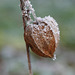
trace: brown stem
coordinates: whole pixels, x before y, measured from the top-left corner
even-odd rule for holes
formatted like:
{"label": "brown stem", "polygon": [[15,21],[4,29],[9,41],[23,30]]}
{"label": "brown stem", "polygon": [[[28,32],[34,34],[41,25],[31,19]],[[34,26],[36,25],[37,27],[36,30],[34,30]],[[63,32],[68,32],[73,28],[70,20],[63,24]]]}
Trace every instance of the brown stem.
{"label": "brown stem", "polygon": [[23,14],[22,16],[23,21],[24,31],[26,27],[26,22]]}
{"label": "brown stem", "polygon": [[[26,44],[26,49],[27,49],[28,66],[29,66],[29,75],[32,75],[32,72],[31,71],[30,51],[29,51],[29,45]],[[23,13],[22,18],[23,19],[24,31],[26,27],[26,21],[28,21],[29,20],[29,17],[25,17],[25,13]],[[24,6],[25,6],[24,1],[27,1],[27,0],[20,0],[20,7],[21,7],[21,10],[22,12],[25,11]],[[27,13],[29,15],[28,13]],[[29,11],[28,11],[29,12]]]}
{"label": "brown stem", "polygon": [[[24,28],[25,31],[26,26],[26,22],[30,20],[29,15],[29,10],[27,10],[27,13],[25,13],[25,7],[24,9],[25,3],[24,2],[28,0],[20,0],[20,5],[22,13],[22,16]],[[28,16],[24,16],[26,15],[24,14],[28,14]]]}
{"label": "brown stem", "polygon": [[28,62],[29,70],[29,75],[32,75],[31,66],[30,55],[29,47],[26,43],[27,53]]}
{"label": "brown stem", "polygon": [[24,3],[23,0],[20,0],[20,4],[21,10],[25,10],[22,8],[24,7]]}
{"label": "brown stem", "polygon": [[[24,4],[23,0],[20,0],[20,3],[21,11],[25,10],[24,9]],[[23,21],[24,29],[26,28],[26,23],[24,14],[23,12],[22,17]]]}

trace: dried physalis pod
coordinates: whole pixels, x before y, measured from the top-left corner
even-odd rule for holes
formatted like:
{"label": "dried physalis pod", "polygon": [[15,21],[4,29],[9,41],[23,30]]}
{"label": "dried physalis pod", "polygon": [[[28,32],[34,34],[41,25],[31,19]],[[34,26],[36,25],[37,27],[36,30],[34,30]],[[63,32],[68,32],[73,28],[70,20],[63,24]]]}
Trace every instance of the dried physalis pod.
{"label": "dried physalis pod", "polygon": [[[29,50],[30,52],[29,47],[30,47],[33,52],[40,56],[44,57],[48,57],[53,58],[54,61],[56,59],[56,55],[54,53],[58,43],[59,42],[60,34],[57,22],[51,17],[49,16],[43,17],[45,18],[38,17],[36,16],[34,8],[32,8],[32,6],[29,0],[20,0],[20,4],[22,12],[22,16],[24,28],[24,38],[26,43],[26,47],[28,60],[29,71],[29,75],[32,75],[31,67],[30,56]],[[31,14],[33,16],[34,20],[31,18]]]}
{"label": "dried physalis pod", "polygon": [[38,55],[44,57],[48,57],[53,58],[54,57],[54,53],[56,48],[59,41],[59,36],[60,34],[57,22],[51,17],[49,16],[42,18],[41,17],[37,17],[37,21],[35,21],[27,26],[25,29],[24,34],[24,38],[26,42],[26,44],[28,44],[31,48],[32,51]]}

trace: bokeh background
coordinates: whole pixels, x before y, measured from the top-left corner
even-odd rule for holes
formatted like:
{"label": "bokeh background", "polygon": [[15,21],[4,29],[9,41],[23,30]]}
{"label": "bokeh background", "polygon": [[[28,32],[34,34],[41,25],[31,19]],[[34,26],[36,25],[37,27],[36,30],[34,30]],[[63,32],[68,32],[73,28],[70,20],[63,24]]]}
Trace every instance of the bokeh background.
{"label": "bokeh background", "polygon": [[[37,16],[41,16],[42,17],[50,15],[51,16],[55,18],[59,25],[60,30],[61,34],[60,35],[60,40],[61,38],[58,48],[56,50],[57,59],[55,61],[51,60],[53,59],[40,57],[35,54],[31,51],[31,60],[33,75],[75,75],[75,0],[31,0],[32,3],[34,8],[35,8]],[[22,14],[19,6],[20,2],[19,0],[0,0],[0,75],[28,75],[28,65],[27,60],[26,49],[24,40],[23,35],[24,31],[23,31]]]}

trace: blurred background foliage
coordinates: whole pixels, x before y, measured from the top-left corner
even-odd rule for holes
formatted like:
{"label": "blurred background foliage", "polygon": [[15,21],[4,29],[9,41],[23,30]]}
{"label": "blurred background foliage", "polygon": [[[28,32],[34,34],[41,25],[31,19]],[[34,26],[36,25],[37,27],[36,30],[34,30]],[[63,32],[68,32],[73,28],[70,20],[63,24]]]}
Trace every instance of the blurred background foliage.
{"label": "blurred background foliage", "polygon": [[[74,68],[75,70],[75,63],[74,59],[75,55],[75,0],[31,0],[31,2],[33,6],[35,9],[37,16],[44,17],[45,15],[48,16],[48,15],[52,16],[56,20],[59,25],[60,31],[60,43],[56,53],[58,58],[56,61],[56,65],[55,66],[55,62],[53,62],[49,59],[45,59],[35,55],[35,54],[31,52],[32,53],[31,60],[32,58],[32,63],[34,74],[35,75],[75,75]],[[19,5],[20,4],[19,0],[0,0],[0,57],[1,65],[3,64],[4,65],[5,63],[5,66],[0,66],[3,67],[0,70],[2,70],[0,75],[26,75],[28,74],[27,63],[27,59],[23,57],[26,57],[25,46],[25,44],[23,36],[24,31],[23,31],[22,14]],[[39,66],[37,66],[38,65],[42,66],[41,65],[43,63],[42,67],[43,66],[44,68],[40,68],[43,70],[39,70]],[[58,68],[59,71],[56,72],[55,67],[59,67]],[[61,62],[61,61],[63,61],[62,65]],[[45,73],[44,70],[47,70]],[[41,62],[38,60],[42,60]],[[33,62],[37,61],[36,62],[36,63]],[[59,66],[56,66],[57,64]],[[47,69],[44,69],[45,67]],[[63,63],[65,62],[66,64]],[[50,69],[49,67],[50,64]],[[4,68],[6,67],[7,69]],[[62,54],[63,52],[63,56]],[[36,68],[38,67],[38,69]],[[37,65],[36,64],[37,62]],[[67,69],[64,69],[65,68]],[[67,71],[64,71],[65,70]],[[63,73],[64,72],[66,73]]]}

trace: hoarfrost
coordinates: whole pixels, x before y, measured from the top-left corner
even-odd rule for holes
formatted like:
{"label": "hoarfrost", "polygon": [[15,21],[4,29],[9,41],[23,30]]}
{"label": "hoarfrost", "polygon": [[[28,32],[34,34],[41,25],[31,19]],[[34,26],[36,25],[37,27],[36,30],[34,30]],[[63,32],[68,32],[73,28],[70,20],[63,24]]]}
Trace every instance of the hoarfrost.
{"label": "hoarfrost", "polygon": [[[59,35],[60,33],[59,33],[59,28],[58,28],[58,25],[55,20],[51,17],[50,16],[45,16],[44,18],[41,18],[41,17],[37,17],[37,21],[40,24],[36,25],[36,24],[33,24],[33,26],[31,26],[32,27],[32,33],[34,36],[32,36],[34,40],[34,41],[39,49],[44,53],[44,51],[42,49],[40,49],[39,44],[38,42],[40,42],[39,39],[37,40],[37,38],[36,37],[38,37],[38,33],[41,34],[48,45],[49,43],[48,40],[54,38],[50,36],[50,34],[48,34],[48,37],[46,36],[47,33],[44,33],[47,32],[49,30],[48,25],[50,27],[50,30],[52,30],[54,36],[55,37],[55,42],[57,46],[58,41],[59,41]],[[37,33],[36,32],[33,27],[35,27],[36,29],[40,31]],[[41,30],[40,27],[44,26],[44,28]],[[54,59],[53,60],[55,60],[56,59],[56,56],[54,55]],[[33,30],[37,35],[34,35]],[[47,26],[44,23],[46,23],[47,24]],[[40,27],[39,26],[40,26]],[[36,41],[37,40],[37,41]]]}
{"label": "hoarfrost", "polygon": [[47,31],[46,28],[42,29],[46,32]]}

